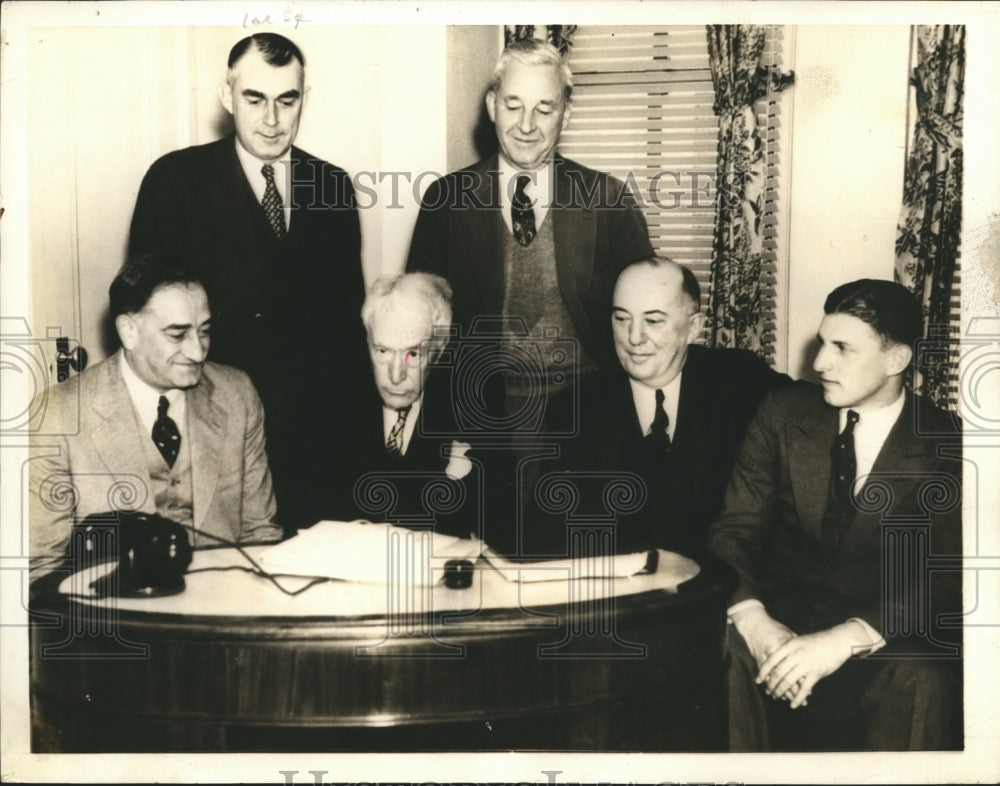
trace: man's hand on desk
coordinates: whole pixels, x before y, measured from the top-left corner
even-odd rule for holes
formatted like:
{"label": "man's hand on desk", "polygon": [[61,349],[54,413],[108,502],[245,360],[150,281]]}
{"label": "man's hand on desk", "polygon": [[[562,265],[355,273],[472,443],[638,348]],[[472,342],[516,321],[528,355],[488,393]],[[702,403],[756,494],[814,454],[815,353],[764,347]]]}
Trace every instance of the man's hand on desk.
{"label": "man's hand on desk", "polygon": [[770,655],[760,666],[757,683],[766,682],[767,693],[773,697],[789,700],[793,709],[804,705],[813,688],[818,681],[839,669],[858,649],[870,646],[870,637],[861,625],[852,620],[822,631],[791,638],[775,650]]}

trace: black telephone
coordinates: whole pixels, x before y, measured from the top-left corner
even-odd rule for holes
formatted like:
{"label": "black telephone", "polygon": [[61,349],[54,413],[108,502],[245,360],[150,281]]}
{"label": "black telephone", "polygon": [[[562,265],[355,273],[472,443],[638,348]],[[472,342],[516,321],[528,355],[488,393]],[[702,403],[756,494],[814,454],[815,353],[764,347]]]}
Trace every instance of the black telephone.
{"label": "black telephone", "polygon": [[71,548],[75,572],[110,561],[117,561],[118,567],[89,584],[98,597],[154,597],[172,595],[183,591],[185,587],[184,574],[192,560],[192,549],[187,532],[183,525],[157,514],[114,511],[89,515],[74,526]]}

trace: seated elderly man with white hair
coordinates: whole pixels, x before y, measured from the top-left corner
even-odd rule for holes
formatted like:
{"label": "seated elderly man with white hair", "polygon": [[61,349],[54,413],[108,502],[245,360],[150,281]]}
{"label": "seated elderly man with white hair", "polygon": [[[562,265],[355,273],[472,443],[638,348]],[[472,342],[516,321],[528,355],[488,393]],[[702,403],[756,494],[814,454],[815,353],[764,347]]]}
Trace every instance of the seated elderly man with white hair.
{"label": "seated elderly man with white hair", "polygon": [[350,465],[330,480],[322,510],[322,518],[340,520],[361,518],[405,525],[434,525],[436,531],[464,537],[480,532],[474,466],[468,455],[469,444],[457,438],[446,376],[435,373],[435,365],[448,342],[451,323],[451,288],[445,279],[428,273],[411,273],[378,279],[370,286],[360,314],[367,333],[375,387],[365,408],[354,418]]}

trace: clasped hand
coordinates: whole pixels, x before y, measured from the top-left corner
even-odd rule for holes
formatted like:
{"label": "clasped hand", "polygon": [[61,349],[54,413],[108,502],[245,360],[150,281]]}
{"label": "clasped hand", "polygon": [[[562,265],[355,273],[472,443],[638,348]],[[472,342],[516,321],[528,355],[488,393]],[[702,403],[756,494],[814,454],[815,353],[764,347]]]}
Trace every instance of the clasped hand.
{"label": "clasped hand", "polygon": [[772,697],[789,701],[792,708],[804,707],[813,688],[819,680],[836,671],[853,654],[855,646],[866,644],[864,632],[857,623],[849,622],[815,633],[799,635],[767,614],[762,606],[747,608],[734,616],[733,621],[745,641],[759,668],[755,683],[765,685],[766,692]]}
{"label": "clasped hand", "polygon": [[850,658],[857,643],[857,626],[851,623],[845,623],[819,632],[792,637],[776,649],[761,663],[756,680],[757,684],[765,684],[766,692],[772,697],[790,701],[792,709],[804,706],[816,683],[837,670]]}

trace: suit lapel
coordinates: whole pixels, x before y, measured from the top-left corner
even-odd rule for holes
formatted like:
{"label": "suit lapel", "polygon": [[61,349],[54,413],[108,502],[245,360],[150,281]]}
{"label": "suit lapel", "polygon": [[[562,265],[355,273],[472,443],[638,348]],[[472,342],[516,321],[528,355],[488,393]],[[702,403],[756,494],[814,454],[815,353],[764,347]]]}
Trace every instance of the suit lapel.
{"label": "suit lapel", "polygon": [[[235,134],[223,139],[223,157],[221,161],[223,177],[220,181],[223,189],[220,193],[220,199],[225,210],[231,211],[244,223],[249,220],[253,237],[259,241],[266,240],[277,242],[265,213],[250,184],[236,150]],[[293,168],[296,160],[293,155]]]}
{"label": "suit lapel", "polygon": [[704,391],[703,378],[699,366],[703,359],[697,348],[689,348],[682,371],[676,418],[672,443],[673,447],[682,450],[688,444],[697,444],[701,438],[712,438],[704,433],[711,419],[718,416],[709,411],[712,391]]}
{"label": "suit lapel", "polygon": [[213,401],[214,384],[204,375],[199,385],[187,393],[187,429],[190,442],[194,525],[200,526],[212,501],[220,470],[220,451],[224,436],[228,417],[224,409]]}
{"label": "suit lapel", "polygon": [[498,156],[494,155],[485,160],[480,168],[475,171],[476,179],[473,190],[475,205],[467,207],[460,202],[456,209],[465,210],[465,221],[451,222],[452,230],[460,228],[464,235],[457,243],[454,238],[449,238],[452,248],[464,248],[469,258],[462,262],[471,266],[475,280],[475,288],[480,294],[482,305],[481,316],[493,316],[502,314],[505,287],[503,250],[504,239],[500,232],[505,230],[500,210],[498,167]]}
{"label": "suit lapel", "polygon": [[573,322],[582,336],[588,335],[594,330],[583,306],[591,284],[593,254],[596,243],[596,223],[593,210],[582,202],[577,192],[582,183],[574,184],[566,170],[566,160],[557,155],[554,160],[554,204],[550,207],[549,216],[553,223],[553,230],[558,286]]}
{"label": "suit lapel", "polygon": [[[619,456],[619,466],[629,466],[635,463],[642,454],[641,450],[645,426],[639,422],[631,386],[628,377],[623,371],[614,372],[613,385],[613,393],[609,398],[615,408],[611,416],[604,421],[611,430],[610,443],[616,446],[612,455]],[[603,445],[597,445],[598,449],[603,453]]]}
{"label": "suit lapel", "polygon": [[842,553],[855,548],[871,536],[874,531],[880,528],[883,520],[901,500],[910,498],[915,488],[927,479],[927,468],[926,445],[914,432],[912,394],[907,393],[905,402],[900,415],[890,431],[878,454],[871,470],[872,482],[886,488],[886,492],[875,495],[877,499],[885,498],[888,504],[873,513],[858,513],[841,546]]}
{"label": "suit lapel", "polygon": [[[124,480],[131,485],[134,481],[134,476],[138,475],[143,488],[136,491],[140,493],[144,490],[145,494],[137,499],[143,503],[137,509],[150,513],[155,512],[155,502],[145,454],[142,449],[142,439],[151,439],[150,435],[144,434],[134,410],[128,390],[121,375],[120,363],[125,361],[120,349],[116,354],[102,365],[97,391],[92,402],[87,402],[101,418],[101,422],[91,435],[91,439],[97,452],[109,473],[117,479],[124,474],[130,476]],[[107,509],[113,508],[112,501],[109,497]],[[122,473],[122,468],[129,468],[127,473]]]}
{"label": "suit lapel", "polygon": [[819,401],[813,417],[803,419],[791,427],[788,450],[789,456],[789,468],[796,510],[802,527],[809,535],[817,540],[821,540],[823,519],[828,499],[832,464],[831,447],[836,436],[838,423],[838,410]]}

